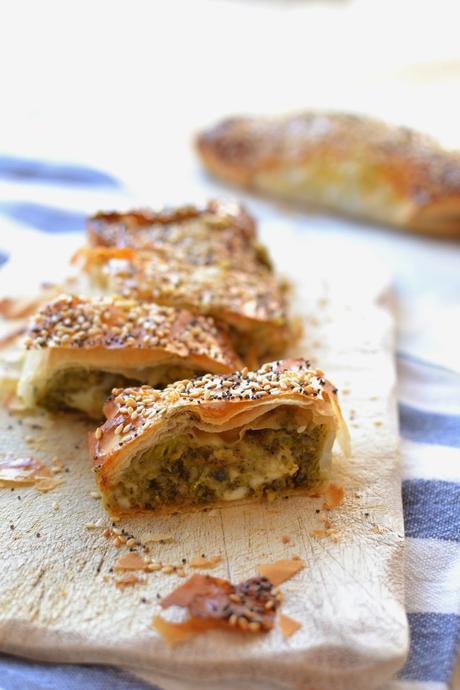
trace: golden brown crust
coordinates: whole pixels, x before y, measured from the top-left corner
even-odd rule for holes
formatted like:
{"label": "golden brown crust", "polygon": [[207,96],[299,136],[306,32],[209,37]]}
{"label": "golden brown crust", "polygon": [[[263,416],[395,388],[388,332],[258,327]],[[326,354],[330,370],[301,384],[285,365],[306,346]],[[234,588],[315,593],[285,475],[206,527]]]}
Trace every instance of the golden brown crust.
{"label": "golden brown crust", "polygon": [[[119,463],[141,444],[143,448],[150,440],[154,442],[155,435],[179,413],[193,416],[200,424],[223,432],[245,424],[246,415],[263,414],[274,406],[288,404],[321,408],[325,414],[334,415],[345,445],[349,442],[336,398],[336,390],[320,370],[310,368],[309,363],[303,359],[288,359],[263,365],[258,371],[248,372],[247,368],[229,375],[207,375],[190,380],[180,381],[170,385],[161,391],[147,386],[115,390],[103,409],[108,420],[93,433],[89,435],[89,449],[97,473],[98,483],[103,494],[109,487],[112,476],[117,475]],[[180,508],[165,506],[164,511],[169,513]],[[128,512],[143,512],[137,508]],[[162,506],[156,512],[162,512]]]}
{"label": "golden brown crust", "polygon": [[327,207],[336,212],[359,216],[415,230],[450,235],[460,235],[460,153],[447,151],[438,145],[435,140],[404,127],[393,126],[368,117],[337,113],[308,112],[281,118],[236,118],[225,121],[197,136],[197,150],[204,163],[212,173],[233,183],[297,201]]}
{"label": "golden brown crust", "polygon": [[25,342],[26,349],[41,349],[45,348],[62,349],[94,350],[98,349],[127,351],[132,350],[160,350],[183,359],[198,357],[221,364],[226,371],[232,371],[241,364],[232,347],[227,333],[218,327],[211,318],[193,314],[185,310],[139,302],[119,297],[91,299],[79,296],[62,295],[40,309],[31,321]]}
{"label": "golden brown crust", "polygon": [[143,301],[150,301],[211,316],[239,335],[234,340],[239,352],[245,354],[252,346],[259,357],[267,353],[277,357],[293,338],[288,319],[286,284],[267,272],[248,272],[224,267],[212,266],[192,267],[182,262],[175,262],[154,252],[135,252],[130,249],[89,248],[79,253],[83,261],[83,266],[97,290],[107,294],[117,294]]}
{"label": "golden brown crust", "polygon": [[271,266],[266,250],[256,242],[257,236],[255,219],[241,206],[234,203],[212,200],[203,208],[192,206],[179,207],[157,211],[146,209],[133,210],[122,213],[111,212],[107,213],[100,212],[88,219],[87,224],[88,244],[94,247],[127,247],[137,250],[152,250],[168,258],[196,266],[217,265],[233,266],[248,270],[270,270]]}

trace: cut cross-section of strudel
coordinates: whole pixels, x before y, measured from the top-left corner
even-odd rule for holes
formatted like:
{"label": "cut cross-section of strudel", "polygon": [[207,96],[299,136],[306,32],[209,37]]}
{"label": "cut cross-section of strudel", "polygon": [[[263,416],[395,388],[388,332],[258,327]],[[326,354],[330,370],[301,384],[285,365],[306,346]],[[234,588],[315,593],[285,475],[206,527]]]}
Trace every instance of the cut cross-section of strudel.
{"label": "cut cross-section of strudel", "polygon": [[271,270],[271,263],[266,249],[257,242],[256,223],[253,217],[240,205],[230,202],[226,203],[212,200],[203,208],[185,206],[157,211],[142,209],[123,212],[100,212],[88,219],[87,224],[88,245],[95,247],[113,247],[147,251],[153,250],[168,258],[195,266],[214,266],[235,267],[239,270],[264,271]]}
{"label": "cut cross-section of strudel", "polygon": [[226,120],[200,133],[197,138],[197,150],[206,167],[215,175],[232,183],[277,197],[316,207],[324,207],[338,213],[372,220],[420,232],[456,236],[460,236],[460,152],[446,150],[430,137],[404,127],[392,125],[370,117],[341,113],[312,111],[283,117],[237,117]]}
{"label": "cut cross-section of strudel", "polygon": [[26,407],[42,406],[52,409],[75,409],[101,420],[103,403],[114,387],[148,383],[159,387],[203,372],[226,373],[236,370],[241,364],[233,349],[228,335],[209,317],[198,316],[184,310],[149,304],[143,304],[120,297],[91,299],[84,297],[63,295],[43,307],[32,319],[25,343],[28,350],[18,390],[18,397]]}
{"label": "cut cross-section of strudel", "polygon": [[311,493],[330,472],[332,446],[337,435],[344,451],[348,453],[348,433],[340,411],[334,386],[325,379],[322,370],[312,369],[304,359],[269,362],[253,373],[244,369],[228,376],[208,374],[202,377],[175,383],[160,391],[147,386],[115,391],[105,406],[107,421],[90,435],[89,444],[98,482],[107,509],[114,514],[145,512],[167,513],[234,504],[239,501],[258,500],[298,492]]}
{"label": "cut cross-section of strudel", "polygon": [[186,309],[213,317],[228,329],[238,352],[251,367],[254,362],[279,356],[295,336],[288,316],[286,283],[268,272],[249,272],[218,266],[205,266],[195,267],[167,258],[156,252],[136,252],[129,248],[99,248],[82,249],[79,254],[88,283],[84,288],[95,294],[118,294],[128,297]]}

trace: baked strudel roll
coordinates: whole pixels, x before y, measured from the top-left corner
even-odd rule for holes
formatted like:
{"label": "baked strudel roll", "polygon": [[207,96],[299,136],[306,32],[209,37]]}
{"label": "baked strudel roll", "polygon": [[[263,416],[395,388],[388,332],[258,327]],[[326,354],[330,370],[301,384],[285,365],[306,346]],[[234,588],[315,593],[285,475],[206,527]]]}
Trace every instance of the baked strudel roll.
{"label": "baked strudel roll", "polygon": [[79,253],[84,273],[89,281],[85,287],[92,294],[117,294],[136,299],[185,309],[212,317],[229,330],[235,348],[250,366],[262,360],[280,356],[295,336],[288,315],[286,283],[268,272],[249,272],[218,266],[206,266],[192,267],[181,262],[174,261],[154,252],[136,252],[129,248],[108,248],[100,247],[83,249]]}
{"label": "baked strudel roll", "polygon": [[104,406],[107,421],[90,435],[89,446],[99,486],[107,509],[115,515],[145,512],[167,513],[235,504],[240,501],[263,499],[298,492],[311,493],[330,472],[332,446],[337,435],[343,449],[348,453],[348,433],[340,411],[333,385],[324,378],[322,371],[311,369],[305,359],[271,362],[252,372],[245,369],[230,375],[213,375],[177,382],[160,391],[147,386],[116,390]]}
{"label": "baked strudel roll", "polygon": [[27,353],[17,393],[20,400],[26,407],[42,406],[51,409],[75,409],[101,420],[104,400],[110,395],[112,388],[147,383],[158,387],[202,372],[229,373],[242,365],[232,348],[228,335],[209,318],[192,314],[188,311],[128,300],[120,297],[92,299],[83,297],[63,295],[43,307],[32,319],[25,342]]}
{"label": "baked strudel roll", "polygon": [[279,118],[241,117],[226,120],[199,134],[197,138],[197,150],[205,166],[215,175],[229,182],[280,198],[315,207],[324,207],[337,213],[371,220],[415,231],[454,236],[460,234],[460,152],[445,150],[432,138],[406,128],[393,125],[368,117],[348,114],[321,112],[307,112]]}
{"label": "baked strudel roll", "polygon": [[124,213],[111,212],[107,213],[99,212],[87,220],[87,235],[89,245],[95,247],[127,247],[137,250],[153,250],[164,257],[196,266],[211,266],[235,267],[239,270],[262,271],[271,270],[271,263],[266,249],[257,242],[256,221],[241,205],[229,202],[225,203],[214,200],[201,209],[194,206],[184,206],[155,212],[147,209],[129,211]]}

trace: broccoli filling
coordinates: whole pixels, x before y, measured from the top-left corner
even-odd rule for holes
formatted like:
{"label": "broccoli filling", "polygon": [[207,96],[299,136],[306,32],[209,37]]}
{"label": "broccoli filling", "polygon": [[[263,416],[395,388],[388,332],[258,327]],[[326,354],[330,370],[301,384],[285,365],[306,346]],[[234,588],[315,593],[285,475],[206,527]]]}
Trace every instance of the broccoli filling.
{"label": "broccoli filling", "polygon": [[242,439],[230,444],[223,441],[219,434],[206,434],[211,442],[206,443],[206,438],[196,439],[193,434],[183,435],[143,452],[134,458],[129,468],[112,489],[108,507],[123,509],[139,508],[148,510],[166,504],[192,505],[220,501],[232,501],[247,498],[265,497],[287,490],[315,485],[320,480],[320,460],[324,447],[330,440],[330,430],[324,425],[311,426],[300,433],[287,422],[284,428],[247,430]]}
{"label": "broccoli filling", "polygon": [[117,373],[79,368],[67,369],[56,373],[48,384],[46,389],[37,399],[38,404],[52,411],[63,410],[78,410],[99,421],[103,417],[102,410],[104,402],[110,395],[113,388],[123,388],[145,384],[162,387],[173,381],[192,377],[196,372],[181,366],[159,366],[154,368],[135,371],[129,376]]}

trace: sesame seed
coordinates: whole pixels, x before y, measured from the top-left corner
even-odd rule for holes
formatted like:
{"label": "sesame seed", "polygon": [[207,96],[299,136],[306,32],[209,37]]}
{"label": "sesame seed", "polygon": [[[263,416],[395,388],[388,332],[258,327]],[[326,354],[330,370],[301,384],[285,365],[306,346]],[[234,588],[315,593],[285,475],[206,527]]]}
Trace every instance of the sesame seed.
{"label": "sesame seed", "polygon": [[251,632],[255,633],[259,632],[261,628],[261,624],[260,623],[256,621],[253,621],[248,624],[248,628]]}
{"label": "sesame seed", "polygon": [[95,431],[95,437],[98,441],[101,438],[102,434],[102,430],[99,426]]}
{"label": "sesame seed", "polygon": [[[231,374],[217,375],[208,374],[204,376],[172,383],[161,390],[154,389],[146,385],[126,389],[121,392],[117,390],[118,409],[115,414],[122,419],[113,432],[118,438],[118,448],[123,446],[151,426],[159,423],[165,416],[182,407],[192,408],[206,400],[206,405],[211,405],[215,402],[220,405],[221,401],[262,399],[269,396],[274,396],[286,391],[294,393],[308,400],[317,399],[319,388],[312,383],[317,380],[315,371],[309,369],[309,363],[304,360],[292,360],[287,363],[280,361],[265,364],[258,370],[243,376],[242,371]],[[296,428],[299,434],[306,430],[306,425],[302,425]]]}
{"label": "sesame seed", "polygon": [[247,630],[249,626],[248,620],[244,617],[239,617],[238,620],[238,624],[239,628],[243,630]]}

